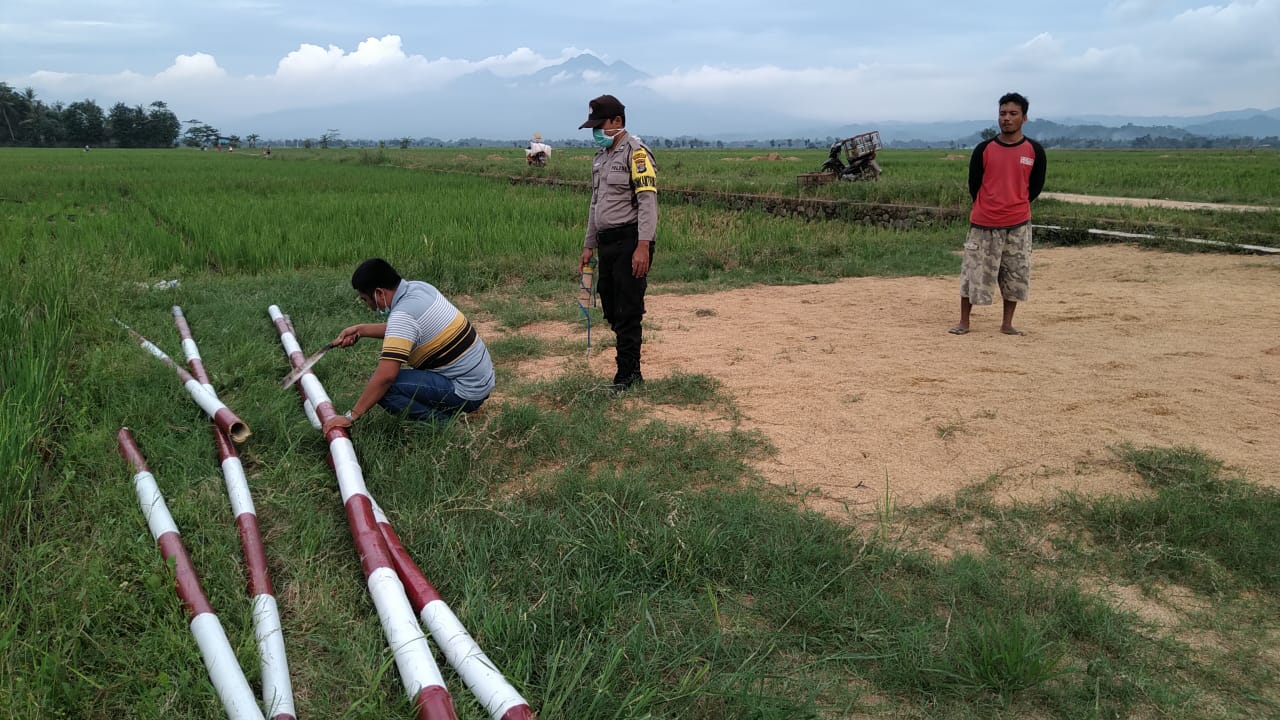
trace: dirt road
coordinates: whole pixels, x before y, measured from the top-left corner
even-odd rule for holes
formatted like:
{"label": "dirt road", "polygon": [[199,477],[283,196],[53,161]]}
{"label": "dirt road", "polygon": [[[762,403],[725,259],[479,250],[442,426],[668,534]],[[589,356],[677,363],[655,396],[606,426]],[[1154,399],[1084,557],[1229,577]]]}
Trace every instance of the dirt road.
{"label": "dirt road", "polygon": [[1138,207],[1158,207],[1176,209],[1201,209],[1240,212],[1280,212],[1280,207],[1171,200],[1116,197],[1052,192],[1043,192],[1039,197],[1041,198],[1081,204],[1102,205],[1118,205]]}

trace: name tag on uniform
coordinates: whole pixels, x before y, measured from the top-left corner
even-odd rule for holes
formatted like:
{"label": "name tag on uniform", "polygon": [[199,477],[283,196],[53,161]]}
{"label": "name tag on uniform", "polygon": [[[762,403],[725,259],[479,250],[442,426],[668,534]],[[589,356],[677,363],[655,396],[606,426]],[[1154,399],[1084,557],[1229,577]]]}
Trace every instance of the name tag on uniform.
{"label": "name tag on uniform", "polygon": [[1034,166],[1034,158],[1025,156],[1020,156],[1020,163],[1023,165]]}

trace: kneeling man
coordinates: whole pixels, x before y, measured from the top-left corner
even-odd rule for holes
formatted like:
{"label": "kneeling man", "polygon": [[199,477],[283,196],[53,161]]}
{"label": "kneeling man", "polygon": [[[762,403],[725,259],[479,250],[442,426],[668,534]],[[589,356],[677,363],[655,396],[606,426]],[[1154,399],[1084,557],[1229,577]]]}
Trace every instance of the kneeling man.
{"label": "kneeling man", "polygon": [[415,420],[445,421],[460,413],[472,412],[481,406],[495,386],[495,372],[489,352],[469,321],[437,288],[425,282],[404,280],[386,260],[375,258],[361,262],[350,280],[360,299],[370,309],[387,315],[387,323],[353,325],[344,329],[333,342],[338,347],[349,347],[364,337],[383,339],[381,357],[361,396],[350,411],[325,423],[324,433],[338,426],[348,428],[376,404],[391,413]]}

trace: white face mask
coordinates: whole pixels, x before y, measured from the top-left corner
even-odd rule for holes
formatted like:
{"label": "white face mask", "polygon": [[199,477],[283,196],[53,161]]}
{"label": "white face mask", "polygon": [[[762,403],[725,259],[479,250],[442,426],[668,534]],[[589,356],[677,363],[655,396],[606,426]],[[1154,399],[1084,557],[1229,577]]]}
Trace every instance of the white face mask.
{"label": "white face mask", "polygon": [[385,308],[381,307],[378,303],[376,293],[376,289],[373,298],[375,305],[375,312],[380,315],[385,316],[389,315],[390,309],[391,309],[389,305]]}

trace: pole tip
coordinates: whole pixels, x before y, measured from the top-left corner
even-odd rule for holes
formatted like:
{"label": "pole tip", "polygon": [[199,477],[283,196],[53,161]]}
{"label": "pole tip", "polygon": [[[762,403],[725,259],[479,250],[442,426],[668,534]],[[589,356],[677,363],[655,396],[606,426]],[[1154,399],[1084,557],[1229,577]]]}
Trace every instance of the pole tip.
{"label": "pole tip", "polygon": [[228,434],[236,444],[241,444],[251,436],[251,431],[247,425],[241,421],[231,423]]}

